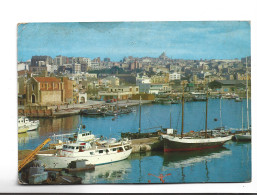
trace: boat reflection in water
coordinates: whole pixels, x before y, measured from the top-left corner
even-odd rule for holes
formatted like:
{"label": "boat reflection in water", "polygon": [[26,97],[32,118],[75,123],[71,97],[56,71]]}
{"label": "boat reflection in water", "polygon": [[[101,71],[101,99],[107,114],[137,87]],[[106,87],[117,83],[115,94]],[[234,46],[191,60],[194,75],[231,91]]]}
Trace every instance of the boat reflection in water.
{"label": "boat reflection in water", "polygon": [[18,142],[20,145],[25,144],[29,142],[29,140],[35,139],[39,137],[38,131],[29,131],[27,132],[22,134],[18,134]]}
{"label": "boat reflection in water", "polygon": [[127,159],[123,160],[118,162],[101,165],[95,167],[95,170],[91,171],[83,172],[75,172],[71,174],[82,178],[82,182],[83,184],[102,183],[126,183],[126,176],[130,171],[132,167],[130,161]]}
{"label": "boat reflection in water", "polygon": [[164,152],[163,171],[165,171],[172,168],[178,168],[192,166],[198,163],[209,161],[213,159],[217,159],[222,158],[225,156],[231,155],[232,153],[233,152],[225,147],[219,147],[221,148],[217,148],[206,150],[199,151],[181,152],[165,153]]}

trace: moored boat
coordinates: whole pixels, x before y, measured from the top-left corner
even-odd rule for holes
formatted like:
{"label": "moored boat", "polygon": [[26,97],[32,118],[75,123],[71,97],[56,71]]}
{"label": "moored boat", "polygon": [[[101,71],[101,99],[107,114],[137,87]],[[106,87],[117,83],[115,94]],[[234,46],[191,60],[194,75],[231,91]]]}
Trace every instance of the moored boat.
{"label": "moored boat", "polygon": [[232,136],[232,135],[224,137],[205,138],[201,138],[185,137],[184,138],[171,136],[167,135],[163,135],[164,141],[164,152],[181,151],[187,151],[200,150],[214,148],[221,146],[227,141],[231,140]]}
{"label": "moored boat", "polygon": [[91,131],[83,131],[81,130],[86,128],[85,127],[84,125],[79,125],[77,133],[69,134],[65,134],[55,135],[55,134],[52,136],[51,137],[53,141],[53,142],[49,144],[49,148],[52,149],[62,149],[63,145],[66,144],[80,142],[87,142],[92,141],[95,139],[95,135],[92,134]]}
{"label": "moored boat", "polygon": [[18,120],[18,129],[21,131],[25,129],[27,129],[27,131],[29,131],[36,130],[39,126],[39,120],[34,121],[30,121],[28,118],[24,117],[19,117]]}
{"label": "moored boat", "polygon": [[91,116],[89,115],[94,116],[100,116],[104,115],[104,112],[100,109],[85,109],[81,111],[82,116],[83,115],[86,115]]}
{"label": "moored boat", "polygon": [[29,127],[25,126],[21,126],[23,127],[18,127],[18,134],[25,133],[28,131]]}
{"label": "moored boat", "polygon": [[235,134],[235,137],[236,141],[251,141],[251,136],[250,132],[246,132],[239,134]]}
{"label": "moored boat", "polygon": [[118,142],[114,142],[112,138],[112,142],[100,142],[94,141],[96,142],[73,143],[64,145],[62,150],[61,150],[55,154],[38,154],[37,159],[41,160],[46,168],[67,168],[72,161],[83,160],[85,161],[86,165],[90,164],[97,165],[103,164],[110,163],[126,159],[132,153],[131,141],[127,139],[122,140]]}
{"label": "moored boat", "polygon": [[208,96],[208,92],[207,90],[206,101],[206,115],[205,128],[204,137],[201,133],[201,132],[193,136],[186,136],[183,134],[184,120],[184,93],[183,91],[182,98],[182,119],[181,136],[165,134],[162,137],[164,141],[164,152],[185,151],[201,150],[206,149],[215,148],[221,146],[226,142],[232,139],[232,135],[229,135],[222,137],[218,135],[215,137],[212,135],[208,135],[207,126],[207,120]]}
{"label": "moored boat", "polygon": [[235,134],[235,137],[236,141],[251,141],[251,128],[249,123],[250,123],[249,115],[248,96],[248,72],[247,61],[247,57],[246,60],[246,100],[247,106],[246,104],[247,110],[247,128],[248,129],[244,130],[243,123],[243,103],[242,106],[242,132],[238,134]]}

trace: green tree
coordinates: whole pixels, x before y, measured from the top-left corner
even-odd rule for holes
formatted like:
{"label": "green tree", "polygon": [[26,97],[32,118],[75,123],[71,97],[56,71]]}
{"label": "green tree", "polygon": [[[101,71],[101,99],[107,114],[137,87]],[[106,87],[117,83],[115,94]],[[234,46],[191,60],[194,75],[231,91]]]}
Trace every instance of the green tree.
{"label": "green tree", "polygon": [[208,86],[209,88],[214,89],[220,89],[222,86],[222,84],[216,81],[213,81],[209,83]]}

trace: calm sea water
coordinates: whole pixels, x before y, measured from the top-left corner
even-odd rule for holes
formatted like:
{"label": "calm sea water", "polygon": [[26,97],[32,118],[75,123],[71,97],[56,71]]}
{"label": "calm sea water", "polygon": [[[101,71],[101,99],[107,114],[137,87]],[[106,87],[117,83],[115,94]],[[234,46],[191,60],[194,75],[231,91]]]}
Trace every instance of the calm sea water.
{"label": "calm sea water", "polygon": [[[160,174],[165,176],[163,179],[165,183],[212,182],[246,182],[251,180],[251,143],[240,143],[229,141],[222,147],[217,149],[193,152],[164,153],[162,152],[151,152],[140,154],[133,154],[126,160],[115,163],[97,166],[95,171],[76,173],[76,175],[82,177],[84,183],[161,183]],[[139,124],[139,112],[138,111],[129,114],[120,116],[116,119],[112,120],[113,117],[89,117],[75,116],[53,119],[40,119],[40,126],[38,130],[18,135],[18,146],[19,150],[26,149],[34,149],[44,140],[48,137],[54,134],[58,134],[76,132],[77,125],[81,122],[86,125],[86,129],[91,131],[96,135],[102,135],[106,137],[114,137],[119,138],[121,132],[137,132]],[[247,127],[246,112],[246,101],[240,102],[234,102],[234,100],[222,100],[222,123],[220,119],[219,99],[210,99],[208,109],[208,128],[214,128],[222,125],[228,128],[242,128],[242,103],[244,111],[244,127]],[[146,129],[159,126],[166,127],[170,127],[170,112],[171,114],[171,126],[180,132],[181,126],[181,104],[171,105],[150,104],[142,106],[142,129]],[[197,131],[205,128],[205,102],[185,102],[184,123],[184,132],[192,130]],[[249,100],[249,110],[251,114],[251,103]]]}

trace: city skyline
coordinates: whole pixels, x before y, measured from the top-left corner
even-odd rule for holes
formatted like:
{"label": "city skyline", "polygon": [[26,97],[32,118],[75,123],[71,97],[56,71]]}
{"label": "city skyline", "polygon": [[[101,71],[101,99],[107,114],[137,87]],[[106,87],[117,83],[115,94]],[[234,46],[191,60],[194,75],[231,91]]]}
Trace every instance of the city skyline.
{"label": "city skyline", "polygon": [[18,27],[18,61],[25,61],[31,59],[32,56],[41,55],[47,55],[53,57],[60,55],[71,57],[88,57],[92,59],[98,57],[104,58],[109,57],[113,61],[119,61],[128,56],[139,57],[158,57],[162,52],[166,53],[167,57],[175,59],[190,59],[194,60],[205,59],[231,59],[240,58],[251,55],[250,41],[250,23],[246,21],[229,21],[225,22],[102,22],[80,23],[36,23],[20,24]]}

